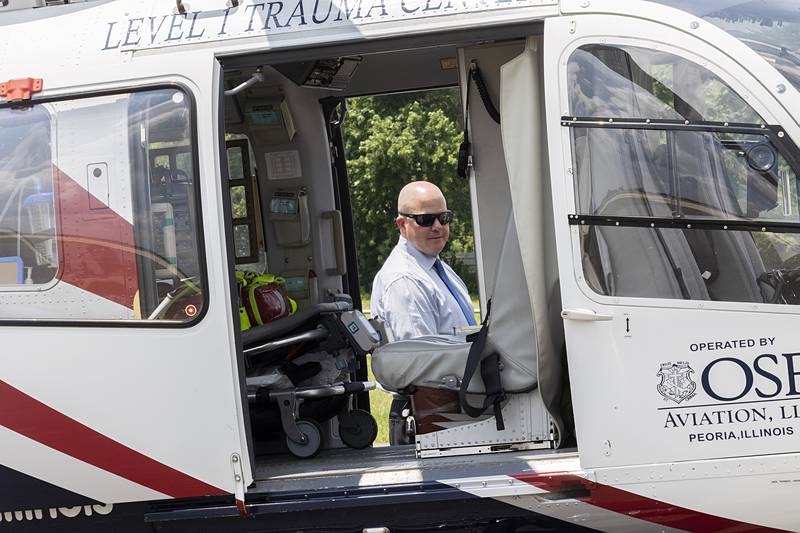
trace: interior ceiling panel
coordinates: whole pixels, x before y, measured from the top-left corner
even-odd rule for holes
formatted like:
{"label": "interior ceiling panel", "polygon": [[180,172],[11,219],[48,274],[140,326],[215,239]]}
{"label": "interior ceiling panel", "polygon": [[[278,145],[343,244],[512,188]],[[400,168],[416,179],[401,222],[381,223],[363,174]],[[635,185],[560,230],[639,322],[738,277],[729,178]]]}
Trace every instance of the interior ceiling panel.
{"label": "interior ceiling panel", "polygon": [[[309,89],[319,91],[321,95],[354,96],[432,88],[456,85],[458,80],[456,68],[443,68],[443,62],[454,64],[457,49],[454,45],[414,50],[406,50],[359,56],[347,56],[362,58],[344,90],[334,90],[315,87]],[[299,83],[304,76],[304,72],[309,71],[313,62],[298,63],[278,65],[277,68]],[[251,75],[254,68],[233,70],[226,78],[226,87],[232,87],[245,80]],[[265,70],[265,84],[276,84],[283,81],[281,75],[271,68]]]}
{"label": "interior ceiling panel", "polygon": [[454,85],[458,82],[457,70],[453,68],[442,70],[440,59],[456,58],[456,47],[438,47],[427,49],[379,54],[363,57],[362,62],[355,74],[350,85],[343,93],[350,96],[380,93],[390,91],[402,91]]}

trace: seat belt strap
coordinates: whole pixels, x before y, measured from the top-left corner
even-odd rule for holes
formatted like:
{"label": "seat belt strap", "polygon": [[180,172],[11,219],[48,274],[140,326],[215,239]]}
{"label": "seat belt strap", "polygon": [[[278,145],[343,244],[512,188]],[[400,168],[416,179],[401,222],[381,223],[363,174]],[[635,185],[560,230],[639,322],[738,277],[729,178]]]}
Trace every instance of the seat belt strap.
{"label": "seat belt strap", "polygon": [[[472,343],[468,356],[464,373],[459,390],[459,401],[464,412],[474,418],[483,414],[490,406],[494,406],[494,414],[498,431],[505,429],[501,409],[501,405],[505,398],[505,394],[501,383],[499,354],[493,352],[483,357],[489,329],[489,317],[491,309],[491,300],[487,305],[487,312],[480,331],[476,334],[468,336],[467,340]],[[480,363],[482,376],[486,391],[486,396],[482,406],[478,407],[471,405],[467,398],[467,391],[470,383]]]}
{"label": "seat belt strap", "polygon": [[505,394],[501,383],[499,354],[493,352],[481,360],[481,374],[486,391],[486,396],[483,407],[484,412],[491,404],[493,407],[497,429],[499,431],[505,430],[501,407],[502,403],[505,399]]}

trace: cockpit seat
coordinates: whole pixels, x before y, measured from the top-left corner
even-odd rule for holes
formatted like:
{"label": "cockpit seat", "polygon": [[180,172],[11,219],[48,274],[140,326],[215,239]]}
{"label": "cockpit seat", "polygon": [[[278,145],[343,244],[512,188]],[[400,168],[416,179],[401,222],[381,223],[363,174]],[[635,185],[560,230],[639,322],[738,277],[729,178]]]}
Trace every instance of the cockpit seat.
{"label": "cockpit seat", "polygon": [[[509,212],[503,239],[492,296],[491,324],[484,353],[496,352],[500,355],[501,381],[505,393],[527,392],[537,387],[537,346],[535,328],[513,213]],[[377,380],[385,387],[399,391],[419,387],[458,390],[464,375],[467,359],[472,343],[466,341],[466,335],[438,335],[391,342],[377,349],[372,356],[372,368]],[[467,391],[474,394],[485,393],[485,388],[479,372],[476,372],[469,384]]]}

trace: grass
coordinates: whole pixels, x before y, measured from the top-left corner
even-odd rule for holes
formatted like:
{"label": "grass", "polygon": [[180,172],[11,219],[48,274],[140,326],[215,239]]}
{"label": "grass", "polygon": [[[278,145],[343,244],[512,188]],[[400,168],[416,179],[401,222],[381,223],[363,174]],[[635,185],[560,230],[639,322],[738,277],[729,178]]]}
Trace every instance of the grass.
{"label": "grass", "polygon": [[[392,398],[392,394],[379,390],[375,390],[369,392],[370,406],[370,410],[378,425],[378,435],[374,443],[376,445],[388,445],[388,419]],[[375,382],[375,378],[371,368],[371,357],[368,357],[368,379]]]}
{"label": "grass", "polygon": [[[374,443],[376,445],[388,445],[388,418],[392,400],[392,394],[380,390],[374,390],[369,393],[370,405],[370,410],[378,425],[378,435]],[[362,309],[367,318],[370,318],[370,300],[368,296],[362,299]],[[368,356],[367,360],[368,368],[368,379],[371,381],[376,381],[371,367],[371,357]],[[473,309],[479,309],[480,307],[477,297],[472,297]],[[480,324],[480,312],[475,312],[476,323]]]}

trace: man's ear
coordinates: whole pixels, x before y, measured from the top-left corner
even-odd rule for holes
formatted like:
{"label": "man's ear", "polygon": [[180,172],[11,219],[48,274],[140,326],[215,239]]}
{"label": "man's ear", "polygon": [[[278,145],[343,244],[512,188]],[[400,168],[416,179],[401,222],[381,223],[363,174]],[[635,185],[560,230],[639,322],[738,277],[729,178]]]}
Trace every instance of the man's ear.
{"label": "man's ear", "polygon": [[398,215],[395,221],[395,223],[400,232],[403,237],[406,237],[406,231],[405,224],[407,223],[407,219],[405,217]]}

